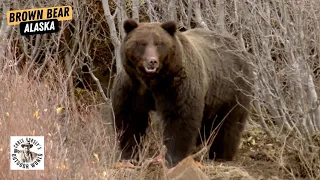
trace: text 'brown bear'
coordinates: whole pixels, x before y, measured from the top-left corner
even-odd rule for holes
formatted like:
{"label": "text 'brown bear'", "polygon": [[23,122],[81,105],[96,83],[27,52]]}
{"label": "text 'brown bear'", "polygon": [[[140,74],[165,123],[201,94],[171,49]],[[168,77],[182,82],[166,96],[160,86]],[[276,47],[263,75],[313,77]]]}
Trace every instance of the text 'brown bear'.
{"label": "text 'brown bear'", "polygon": [[166,158],[171,168],[192,153],[193,148],[200,145],[202,139],[208,139],[213,130],[219,126],[219,130],[215,136],[209,152],[209,159],[232,160],[238,149],[242,132],[247,118],[250,105],[250,100],[252,77],[253,72],[249,63],[250,59],[246,52],[242,51],[235,38],[229,35],[224,35],[208,30],[200,28],[179,32],[175,22],[171,21],[160,23],[137,23],[133,20],[124,20],[124,28],[126,35],[121,45],[121,59],[123,67],[116,77],[112,92],[112,102],[117,130],[121,135],[119,140],[123,159],[130,159],[136,152],[136,144],[140,142],[140,137],[145,135],[148,124],[148,111],[155,110],[159,114],[164,124],[164,143],[167,148]]}

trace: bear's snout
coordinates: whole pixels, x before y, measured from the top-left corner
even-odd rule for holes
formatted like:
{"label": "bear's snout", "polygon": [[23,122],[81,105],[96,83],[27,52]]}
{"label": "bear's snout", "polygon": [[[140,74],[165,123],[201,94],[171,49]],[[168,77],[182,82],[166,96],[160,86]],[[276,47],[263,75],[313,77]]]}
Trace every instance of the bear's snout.
{"label": "bear's snout", "polygon": [[146,59],[144,65],[145,71],[148,73],[155,73],[157,70],[159,66],[159,62],[157,58],[155,57],[149,57],[147,58]]}

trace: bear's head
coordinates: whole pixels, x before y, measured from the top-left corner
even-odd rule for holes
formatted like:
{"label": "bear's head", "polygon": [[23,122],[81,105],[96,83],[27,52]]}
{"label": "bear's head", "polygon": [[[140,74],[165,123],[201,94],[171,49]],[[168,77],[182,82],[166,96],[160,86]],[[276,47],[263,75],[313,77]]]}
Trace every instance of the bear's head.
{"label": "bear's head", "polygon": [[175,54],[176,50],[176,45],[175,36],[177,29],[176,23],[173,21],[169,21],[162,23],[138,23],[131,19],[129,19],[124,21],[123,27],[126,34],[126,36],[121,46],[121,56],[123,65],[126,71],[130,71],[136,75],[145,78],[150,78],[157,77],[157,75],[164,71],[167,73],[171,62]]}

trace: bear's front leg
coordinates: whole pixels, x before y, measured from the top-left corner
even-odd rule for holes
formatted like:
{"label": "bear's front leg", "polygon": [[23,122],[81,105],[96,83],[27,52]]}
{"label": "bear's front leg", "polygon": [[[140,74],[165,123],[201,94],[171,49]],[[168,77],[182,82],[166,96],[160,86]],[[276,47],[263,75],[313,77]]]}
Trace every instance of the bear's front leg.
{"label": "bear's front leg", "polygon": [[168,163],[169,168],[176,166],[178,163],[192,153],[192,149],[196,144],[196,139],[198,135],[201,124],[203,114],[204,104],[202,96],[196,94],[196,92],[189,92],[185,93],[172,93],[168,94],[164,97],[159,99],[159,106],[162,117],[164,124],[164,144],[167,148],[166,159]]}
{"label": "bear's front leg", "polygon": [[114,87],[112,93],[112,104],[114,113],[116,129],[119,136],[120,146],[122,153],[121,160],[131,160],[136,154],[138,146],[137,146],[140,142],[140,138],[145,135],[148,124],[148,111],[153,107],[153,102],[151,94],[146,91],[142,90],[138,82],[134,82],[122,71],[117,77],[115,81]]}

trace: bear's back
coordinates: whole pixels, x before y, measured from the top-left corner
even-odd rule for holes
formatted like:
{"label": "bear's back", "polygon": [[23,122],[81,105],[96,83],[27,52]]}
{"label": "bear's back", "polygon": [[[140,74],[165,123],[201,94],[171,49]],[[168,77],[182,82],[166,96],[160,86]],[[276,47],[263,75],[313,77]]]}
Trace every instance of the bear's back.
{"label": "bear's back", "polygon": [[195,44],[193,45],[200,45],[202,48],[201,44],[203,44],[207,47],[212,48],[219,48],[231,50],[236,50],[239,48],[238,43],[235,37],[231,35],[218,33],[214,31],[205,29],[203,28],[195,28],[182,32],[181,34],[188,38],[190,40]]}
{"label": "bear's back", "polygon": [[[226,34],[220,34],[216,32],[209,30],[201,28],[196,28],[180,33],[182,35],[188,39],[188,40],[199,53],[204,64],[205,70],[209,80],[209,89],[217,89],[214,87],[220,87],[218,88],[224,92],[215,91],[217,97],[219,93],[232,94],[236,92],[235,84],[239,87],[246,89],[249,89],[247,82],[242,79],[237,77],[236,72],[241,72],[248,78],[252,78],[252,69],[248,63],[250,60],[248,54],[242,50],[240,45],[234,36]],[[233,81],[234,83],[231,83],[229,80]]]}
{"label": "bear's back", "polygon": [[[192,44],[192,46],[198,53],[208,70],[209,75],[213,71],[219,71],[218,75],[223,76],[231,70],[225,67],[232,67],[238,70],[239,62],[244,60],[240,58],[240,46],[236,43],[238,43],[234,37],[217,33],[213,31],[201,28],[195,28],[181,33],[181,35],[187,39],[188,43]],[[190,47],[187,45],[183,45],[183,47]],[[190,49],[186,49],[186,51],[190,51]],[[189,61],[194,61],[194,59],[192,60]]]}

